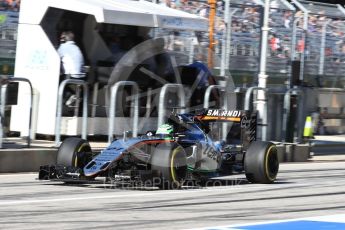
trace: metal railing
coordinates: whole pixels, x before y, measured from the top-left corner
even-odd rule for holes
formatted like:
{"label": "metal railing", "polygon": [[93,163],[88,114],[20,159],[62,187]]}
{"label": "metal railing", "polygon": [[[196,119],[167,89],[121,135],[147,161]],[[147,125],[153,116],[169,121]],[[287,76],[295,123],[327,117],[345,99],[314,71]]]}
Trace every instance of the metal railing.
{"label": "metal railing", "polygon": [[[261,138],[263,141],[267,140],[267,114],[268,112],[267,107],[267,103],[265,103],[264,112],[260,118],[259,116],[260,121],[257,126],[261,126]],[[268,90],[268,88],[256,87],[249,87],[245,95],[244,111],[245,110],[250,110],[250,105],[251,97],[255,89],[256,91],[261,90],[265,92],[269,91]]]}
{"label": "metal railing", "polygon": [[247,89],[245,96],[244,110],[250,110],[250,105],[251,97],[254,91],[255,90],[259,90],[268,91],[268,89],[266,88],[259,87],[253,86],[255,87],[251,87]]}
{"label": "metal railing", "polygon": [[[220,91],[225,91],[225,86],[217,85],[212,85],[208,86],[205,92],[204,101],[204,107],[205,109],[209,108],[209,104],[212,91],[212,90],[217,89],[222,90]],[[226,95],[225,97],[225,101],[224,99],[223,102],[224,109],[227,109],[227,96],[229,95]]]}
{"label": "metal railing", "polygon": [[290,113],[291,95],[294,93],[300,96],[300,98],[298,101],[299,105],[298,106],[298,118],[297,137],[297,142],[301,142],[302,141],[302,137],[301,132],[303,125],[303,100],[304,94],[302,90],[298,88],[293,88],[288,90],[287,90],[284,96],[284,110],[283,119],[282,138],[283,136],[282,141],[285,142],[287,129],[287,124],[288,116]]}
{"label": "metal railing", "polygon": [[31,143],[32,135],[31,131],[32,127],[32,117],[33,97],[33,88],[31,82],[27,79],[26,78],[12,77],[4,76],[6,77],[1,76],[0,82],[1,92],[1,100],[0,117],[1,121],[0,122],[0,148],[4,147],[3,146],[3,124],[5,115],[6,97],[7,89],[7,84],[13,82],[24,82],[28,84],[30,88],[30,103],[28,133],[27,142],[27,146],[30,147]]}
{"label": "metal railing", "polygon": [[116,105],[117,98],[120,87],[129,86],[131,86],[133,90],[134,100],[134,107],[133,128],[133,137],[137,137],[138,132],[139,112],[139,88],[136,82],[130,81],[120,81],[116,83],[111,87],[111,96],[110,100],[109,117],[108,138],[108,143],[110,144],[113,138],[112,138],[114,131],[114,126],[115,122],[114,121],[115,117]]}
{"label": "metal railing", "polygon": [[181,109],[181,113],[183,113],[185,112],[186,102],[186,96],[184,90],[184,88],[182,84],[178,84],[168,83],[170,84],[165,84],[162,88],[160,92],[159,98],[158,117],[158,127],[163,124],[166,107],[165,103],[166,95],[169,90],[173,89],[177,90],[179,98],[179,105]]}
{"label": "metal railing", "polygon": [[[207,109],[209,108],[209,104],[212,91],[212,90],[217,89],[218,89],[224,92],[224,98],[222,101],[222,109],[227,110],[228,108],[228,99],[230,95],[230,93],[226,91],[226,87],[225,86],[217,85],[211,85],[209,86],[208,86],[205,92],[204,101],[204,108]],[[221,134],[222,132],[222,139],[225,140],[228,133],[227,130],[228,125],[225,121],[223,124],[222,122]]]}
{"label": "metal railing", "polygon": [[[87,109],[88,103],[88,83],[82,80],[72,79],[67,79],[63,81],[62,81],[59,87],[58,92],[57,111],[55,127],[55,145],[58,146],[61,140],[61,122],[62,116],[63,98],[63,94],[66,87],[66,85],[74,85],[77,87],[82,86],[83,88],[83,103],[82,124],[82,138],[85,139],[87,138],[87,121],[88,113]],[[80,106],[78,102],[76,106]]]}

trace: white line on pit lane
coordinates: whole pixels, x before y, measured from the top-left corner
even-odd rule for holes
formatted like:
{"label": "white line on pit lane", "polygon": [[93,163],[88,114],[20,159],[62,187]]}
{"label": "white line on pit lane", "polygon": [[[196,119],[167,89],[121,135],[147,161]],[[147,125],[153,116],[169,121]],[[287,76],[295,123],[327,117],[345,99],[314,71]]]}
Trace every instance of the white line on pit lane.
{"label": "white line on pit lane", "polygon": [[21,177],[25,176],[29,177],[30,175],[30,177],[37,176],[37,173],[27,172],[29,173],[0,173],[0,178],[5,177]]}
{"label": "white line on pit lane", "polygon": [[[137,197],[159,195],[158,193],[149,193],[139,194],[135,193],[137,194],[133,194],[113,195],[97,196],[77,197],[69,197],[49,199],[33,199],[14,201],[4,201],[0,202],[0,206],[5,205],[21,205],[25,204],[44,203],[58,202],[69,201],[76,201],[90,199],[101,199],[120,198]],[[172,192],[168,193],[171,194]]]}
{"label": "white line on pit lane", "polygon": [[[4,205],[20,205],[40,203],[62,202],[67,201],[78,201],[92,199],[112,199],[121,198],[150,196],[169,195],[174,194],[178,195],[196,193],[212,192],[214,194],[218,192],[221,192],[241,189],[241,186],[236,185],[234,186],[224,186],[210,187],[198,189],[186,189],[171,191],[159,191],[148,193],[144,191],[136,192],[132,190],[133,193],[129,194],[118,194],[98,196],[69,197],[46,199],[37,199],[15,200],[0,200],[0,207]],[[280,185],[276,187],[279,188],[285,187],[286,188],[293,187],[293,188],[306,186],[306,184],[302,184],[294,185],[286,184],[288,185]],[[265,190],[268,188],[263,185],[253,185],[249,187],[252,189]],[[250,188],[245,186],[244,188]]]}
{"label": "white line on pit lane", "polygon": [[[21,205],[25,204],[46,203],[54,202],[71,201],[76,201],[94,199],[110,199],[134,197],[153,196],[165,195],[178,194],[194,193],[197,192],[199,193],[204,192],[210,192],[210,190],[209,189],[201,190],[197,189],[199,190],[194,190],[192,191],[188,190],[182,191],[184,190],[169,191],[148,193],[144,192],[130,194],[112,195],[95,196],[73,197],[54,198],[52,199],[36,199],[18,200],[0,201],[0,206],[5,205]],[[220,189],[223,190],[227,190],[224,188]]]}

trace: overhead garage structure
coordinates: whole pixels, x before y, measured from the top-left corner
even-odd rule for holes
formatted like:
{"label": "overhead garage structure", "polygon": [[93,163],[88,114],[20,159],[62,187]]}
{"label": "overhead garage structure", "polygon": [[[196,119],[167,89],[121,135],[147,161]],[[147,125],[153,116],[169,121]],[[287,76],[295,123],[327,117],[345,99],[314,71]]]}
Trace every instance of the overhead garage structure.
{"label": "overhead garage structure", "polygon": [[155,27],[176,29],[183,30],[207,30],[208,26],[207,22],[204,18],[181,11],[176,10],[146,1],[142,0],[34,0],[23,0],[21,4],[20,23],[23,24],[40,24],[42,21],[49,8],[54,8],[69,11],[77,12],[89,15],[93,15],[98,23],[103,23],[129,25],[149,27]]}
{"label": "overhead garage structure", "polygon": [[[180,30],[207,31],[208,25],[207,19],[146,1],[126,0],[22,0],[18,30],[17,48],[15,68],[15,77],[23,77],[30,80],[34,88],[35,102],[33,110],[33,128],[31,132],[48,135],[54,135],[60,72],[60,60],[57,50],[59,43],[59,36],[62,31],[71,30],[76,34],[76,42],[80,46],[89,65],[95,65],[101,60],[105,60],[112,54],[107,41],[107,35],[112,33],[123,34],[135,33],[141,36],[151,36],[148,31],[152,28],[160,28]],[[18,104],[12,108],[10,131],[20,131],[22,136],[28,135],[27,131],[28,117],[23,116],[29,109],[28,96],[30,92],[24,85],[19,85]],[[75,134],[80,131],[69,131],[70,124],[78,124],[79,120],[71,117],[65,120],[65,134]]]}

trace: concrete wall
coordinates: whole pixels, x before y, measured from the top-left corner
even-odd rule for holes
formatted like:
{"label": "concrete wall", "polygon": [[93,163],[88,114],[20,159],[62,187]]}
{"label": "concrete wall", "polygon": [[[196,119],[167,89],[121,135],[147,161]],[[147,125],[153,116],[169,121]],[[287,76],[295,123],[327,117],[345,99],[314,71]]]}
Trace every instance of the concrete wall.
{"label": "concrete wall", "polygon": [[57,149],[24,149],[20,150],[16,149],[2,149],[0,152],[0,173],[28,172],[38,172],[40,165],[55,164],[56,162]]}

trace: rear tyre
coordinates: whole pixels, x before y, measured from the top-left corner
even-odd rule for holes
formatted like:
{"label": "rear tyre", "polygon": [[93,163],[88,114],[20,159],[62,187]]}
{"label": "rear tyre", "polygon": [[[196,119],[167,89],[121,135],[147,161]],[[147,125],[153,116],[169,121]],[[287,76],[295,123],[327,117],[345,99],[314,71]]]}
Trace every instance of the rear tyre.
{"label": "rear tyre", "polygon": [[65,140],[64,140],[58,150],[57,157],[57,165],[59,165],[67,167],[72,167],[83,168],[92,158],[92,153],[90,145],[86,140],[80,138],[72,137]]}
{"label": "rear tyre", "polygon": [[273,183],[276,179],[279,169],[279,163],[277,150],[275,145],[270,142],[256,141],[257,142],[252,142],[245,154],[244,163],[244,168],[246,177],[249,182],[254,183],[265,183],[263,184]]}
{"label": "rear tyre", "polygon": [[159,144],[152,153],[151,158],[151,170],[157,170],[160,176],[159,178],[153,178],[153,185],[157,186],[161,189],[177,189],[181,187],[186,177],[187,169],[187,163],[185,149],[184,151],[183,147],[175,143],[166,143],[162,144]]}

